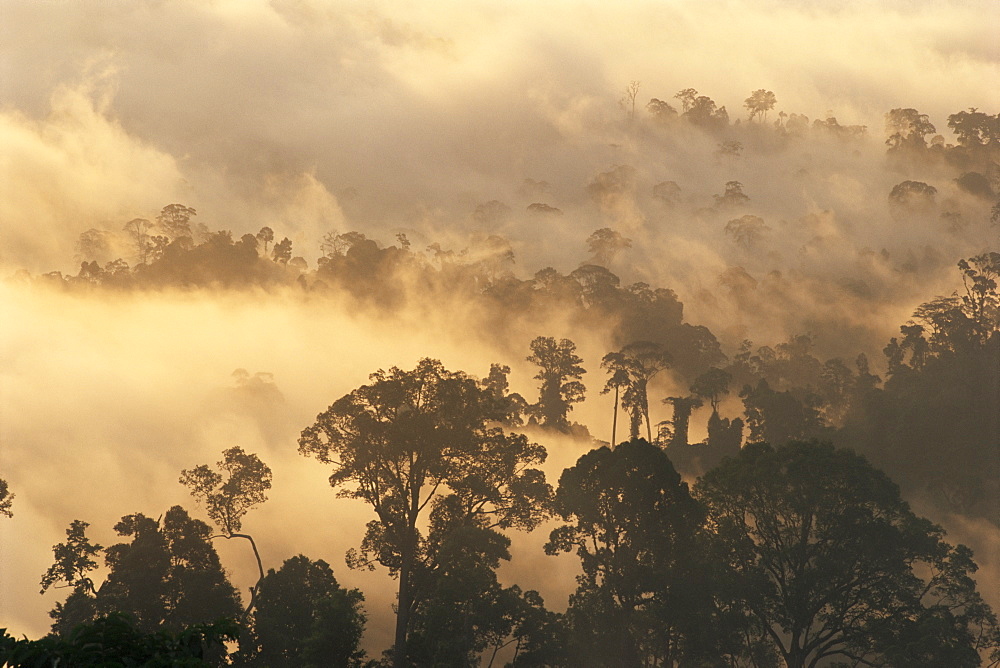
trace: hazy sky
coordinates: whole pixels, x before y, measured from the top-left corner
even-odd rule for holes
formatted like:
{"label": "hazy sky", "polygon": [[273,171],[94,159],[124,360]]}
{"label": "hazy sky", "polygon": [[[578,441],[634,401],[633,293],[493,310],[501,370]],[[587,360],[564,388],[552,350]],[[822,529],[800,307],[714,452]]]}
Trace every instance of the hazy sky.
{"label": "hazy sky", "polygon": [[[953,172],[934,168],[912,173],[886,165],[882,115],[893,107],[915,107],[949,140],[946,116],[968,107],[1000,112],[1000,6],[995,0],[863,2],[560,2],[58,1],[0,1],[0,274],[76,270],[74,241],[88,227],[118,230],[129,218],[152,217],[168,202],[196,207],[199,221],[240,234],[269,224],[314,266],[322,233],[358,229],[386,242],[401,229],[418,241],[464,243],[477,233],[503,233],[512,240],[523,276],[549,264],[569,271],[586,257],[583,240],[595,229],[611,225],[636,241],[616,272],[678,290],[690,320],[709,325],[729,346],[750,335],[762,344],[822,326],[833,332],[822,345],[838,353],[876,346],[923,301],[955,287],[955,261],[998,244],[984,205],[956,191]],[[533,392],[522,343],[538,334],[567,335],[557,323],[504,345],[484,340],[461,316],[419,322],[370,321],[330,306],[320,313],[282,295],[144,294],[108,298],[50,294],[44,288],[2,285],[0,294],[0,436],[0,471],[17,495],[14,520],[0,520],[0,627],[35,636],[44,632],[55,595],[38,596],[36,584],[71,519],[90,520],[96,541],[111,545],[116,517],[139,510],[156,517],[174,502],[194,506],[175,480],[181,468],[212,462],[232,444],[257,452],[276,469],[274,499],[248,521],[272,567],[298,552],[330,561],[340,581],[365,588],[372,614],[371,647],[387,647],[388,578],[347,571],[341,555],[359,539],[367,511],[333,499],[321,466],[296,455],[295,436],[325,407],[381,366],[411,367],[421,355],[441,357],[450,368],[485,374],[492,360],[514,365],[514,390]],[[774,90],[781,111],[869,126],[869,137],[851,146],[821,140],[781,152],[761,147],[733,165],[713,157],[719,139],[688,130],[674,137],[629,128],[618,100],[629,81],[640,81],[639,105],[692,86],[744,120],[743,100],[756,88]],[[724,241],[725,216],[706,210],[729,179],[744,182],[754,209],[773,230],[765,246],[751,252]],[[892,185],[910,177],[936,185],[940,203],[966,215],[966,227],[948,232],[938,216],[899,221],[890,217],[885,200]],[[515,547],[526,587],[540,587],[561,610],[574,573],[537,551]],[[235,368],[272,372],[285,403],[263,407],[235,387],[229,375]],[[743,310],[729,301],[718,277],[734,266],[745,267],[768,299]],[[622,163],[636,170],[625,196],[604,207],[587,193],[587,184]],[[512,217],[491,230],[477,229],[471,213],[493,199],[508,204]],[[669,179],[683,190],[680,209],[658,209],[651,187]],[[552,441],[552,479],[579,454],[571,443]],[[600,430],[606,402],[595,396],[574,416]],[[576,337],[590,369],[596,373],[603,343],[581,332]],[[537,200],[562,209],[564,216],[541,224],[524,209]],[[246,588],[253,564],[229,552],[223,556]],[[999,569],[995,534],[986,562]],[[525,178],[549,185],[525,191]]]}

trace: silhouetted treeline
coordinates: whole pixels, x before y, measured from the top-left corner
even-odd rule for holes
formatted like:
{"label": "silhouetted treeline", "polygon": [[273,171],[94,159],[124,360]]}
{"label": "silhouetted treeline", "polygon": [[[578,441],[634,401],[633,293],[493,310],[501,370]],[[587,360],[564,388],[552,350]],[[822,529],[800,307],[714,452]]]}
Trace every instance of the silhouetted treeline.
{"label": "silhouetted treeline", "polygon": [[[75,590],[53,610],[53,635],[36,642],[0,637],[0,658],[15,667],[63,657],[61,665],[91,665],[81,658],[100,651],[105,665],[182,665],[293,666],[492,666],[503,649],[511,666],[781,666],[801,668],[844,657],[870,665],[977,666],[1000,659],[1000,626],[970,577],[976,568],[970,549],[946,543],[943,529],[914,515],[888,477],[854,452],[817,441],[793,441],[779,447],[754,442],[700,478],[692,490],[680,477],[665,450],[641,438],[593,449],[564,471],[554,494],[540,473],[522,465],[544,457],[544,448],[482,421],[497,405],[474,379],[426,359],[414,370],[373,373],[371,383],[342,398],[303,431],[300,450],[332,467],[331,486],[369,503],[375,513],[359,551],[348,553],[349,566],[383,565],[399,583],[396,642],[380,661],[366,659],[359,646],[366,619],[361,592],[340,588],[328,564],[298,555],[261,578],[252,615],[238,615],[234,590],[219,567],[207,526],[175,506],[160,523],[138,514],[125,517],[115,530],[133,540],[104,550],[110,574],[100,587],[87,578],[102,547],[88,541],[85,522],[73,522],[42,585],[63,581]],[[575,553],[582,571],[564,614],[547,610],[538,592],[500,586],[495,572],[501,561],[509,559],[507,529],[532,530],[542,518],[557,518],[544,549],[548,554]],[[230,501],[243,497],[240,487],[216,480]],[[216,621],[226,607],[240,625]],[[407,518],[430,508],[427,524]],[[239,637],[229,653],[216,640]],[[393,416],[377,403],[387,400],[400,412]],[[454,440],[454,429],[467,430],[468,439]]]}

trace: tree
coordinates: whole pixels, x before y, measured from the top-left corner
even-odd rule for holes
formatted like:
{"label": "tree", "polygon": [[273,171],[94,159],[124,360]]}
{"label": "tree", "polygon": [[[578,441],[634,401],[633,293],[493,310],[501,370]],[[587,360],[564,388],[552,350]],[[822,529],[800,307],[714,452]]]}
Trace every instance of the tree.
{"label": "tree", "polygon": [[888,197],[890,204],[898,206],[903,206],[916,209],[926,208],[933,205],[937,189],[923,182],[907,180],[893,186]]}
{"label": "tree", "polygon": [[732,381],[732,376],[729,372],[713,367],[696,378],[690,387],[690,391],[695,395],[710,402],[713,412],[717,413],[722,397],[729,393],[729,386]]}
{"label": "tree", "polygon": [[147,219],[139,218],[135,218],[126,223],[123,229],[127,234],[131,241],[135,249],[138,264],[146,264],[152,247],[149,233],[152,227],[152,223]]}
{"label": "tree", "polygon": [[630,385],[630,368],[631,362],[620,352],[612,352],[602,357],[601,367],[609,372],[609,378],[601,392],[605,394],[615,390],[612,431],[612,438],[610,443],[613,448],[616,444],[617,422],[621,391]]}
{"label": "tree", "polygon": [[630,123],[634,120],[635,112],[635,102],[640,86],[640,81],[632,81],[624,88],[623,95],[619,103],[626,110],[627,119]]}
{"label": "tree", "polygon": [[111,236],[108,231],[95,228],[91,228],[81,233],[76,244],[78,259],[82,261],[96,261],[100,263],[107,263],[112,257],[112,241]]}
{"label": "tree", "polygon": [[767,112],[775,107],[777,101],[774,93],[764,89],[759,89],[752,92],[750,96],[745,100],[744,107],[749,111],[749,118],[751,121],[758,116],[761,122],[766,121]]}
{"label": "tree", "polygon": [[725,107],[716,108],[716,103],[710,98],[706,96],[696,96],[686,108],[682,116],[695,125],[711,130],[723,128],[729,124],[729,117]]}
{"label": "tree", "polygon": [[729,220],[725,227],[725,233],[733,238],[736,244],[747,250],[753,249],[764,237],[771,229],[760,217],[748,214],[737,219]]}
{"label": "tree", "polygon": [[312,561],[301,554],[286,560],[278,571],[271,569],[259,584],[258,603],[253,615],[255,640],[258,646],[251,664],[278,668],[285,667],[337,665],[346,667],[362,665],[364,653],[359,647],[366,620],[362,605],[364,598],[358,589],[346,590],[339,585],[329,565],[323,560]]}
{"label": "tree", "polygon": [[264,244],[264,254],[266,255],[268,251],[268,244],[274,240],[274,233],[271,227],[265,226],[260,229],[256,236],[257,239]]}
{"label": "tree", "polygon": [[646,105],[647,110],[654,120],[660,123],[665,123],[672,119],[677,117],[677,111],[668,103],[662,100],[653,97]]}
{"label": "tree", "polygon": [[682,105],[682,112],[686,113],[691,109],[695,101],[698,97],[698,91],[692,88],[685,88],[674,95],[674,98],[679,100]]}
{"label": "tree", "polygon": [[852,665],[979,666],[979,651],[998,647],[996,619],[976,591],[971,575],[976,569],[968,548],[947,545],[940,528],[914,515],[890,479],[855,453],[818,442],[794,442],[775,449],[765,444],[752,444],[701,478],[694,493],[706,506],[721,549],[735,603],[761,636],[766,637],[790,668],[812,668],[838,658]]}
{"label": "tree", "polygon": [[966,147],[978,147],[1000,141],[1000,114],[992,116],[979,111],[975,108],[970,107],[968,111],[963,111],[947,116],[947,124],[957,136],[959,145]]}
{"label": "tree", "polygon": [[744,148],[742,143],[738,141],[726,141],[719,144],[715,154],[719,158],[727,159],[730,165],[741,156]]}
{"label": "tree", "polygon": [[671,429],[671,439],[669,445],[673,447],[684,447],[688,445],[690,417],[693,410],[703,405],[702,400],[696,396],[672,396],[664,399],[662,403],[669,403],[673,409],[673,415],[670,423]]}
{"label": "tree", "polygon": [[496,425],[506,415],[488,391],[465,373],[448,371],[437,360],[423,359],[412,372],[393,368],[371,374],[371,381],[335,402],[301,433],[298,451],[332,467],[330,483],[343,497],[360,499],[372,506],[377,518],[369,522],[360,551],[351,550],[347,558],[354,567],[372,567],[376,560],[398,578],[396,629],[392,655],[394,666],[403,667],[412,614],[421,601],[413,579],[419,570],[429,568],[430,551],[446,537],[437,532],[433,543],[422,535],[417,522],[428,513],[460,510],[458,525],[478,524],[493,531],[514,528],[531,530],[544,518],[551,489],[540,470],[532,467],[545,461],[545,449],[519,434],[508,434]]}
{"label": "tree", "polygon": [[664,181],[655,185],[653,189],[653,196],[662,201],[668,204],[675,204],[680,201],[681,193],[681,188],[675,181]]}
{"label": "tree", "polygon": [[210,540],[211,530],[206,524],[191,518],[183,508],[175,505],[158,521],[141,514],[123,516],[114,529],[121,536],[131,538],[131,542],[116,544],[104,550],[108,576],[98,589],[86,575],[96,566],[95,557],[103,548],[91,544],[84,534],[88,523],[75,520],[67,531],[68,542],[54,546],[56,561],[42,578],[43,591],[59,581],[75,589],[65,603],[57,605],[50,615],[54,620],[53,630],[61,634],[67,634],[79,623],[92,621],[99,615],[122,611],[134,616],[138,630],[150,632],[162,629],[176,631],[188,625],[209,622],[224,618],[235,619],[240,611],[239,595],[227,579]]}
{"label": "tree", "polygon": [[622,251],[632,247],[631,239],[626,238],[616,231],[609,228],[602,228],[593,232],[586,241],[589,251],[593,256],[591,264],[607,266]]}
{"label": "tree", "polygon": [[112,613],[75,627],[65,637],[47,636],[39,640],[16,639],[0,628],[0,664],[10,666],[144,666],[154,668],[181,666],[192,668],[214,665],[222,665],[222,661],[214,660],[225,655],[225,643],[235,641],[239,634],[239,627],[231,620],[219,620],[212,623],[191,625],[176,632],[161,630],[146,632],[135,628],[135,620],[125,613]]}
{"label": "tree", "polygon": [[872,374],[859,374],[859,387],[837,438],[839,442],[860,448],[877,466],[893,471],[905,493],[935,503],[941,511],[997,521],[1000,458],[1000,372],[1000,296],[996,287],[1000,268],[1000,253],[986,253],[960,261],[961,281],[955,294],[934,299],[917,307],[910,322],[901,326],[901,335],[886,346],[889,374],[881,390]]}
{"label": "tree", "polygon": [[764,377],[754,385],[746,384],[740,392],[745,408],[746,423],[750,431],[749,442],[765,442],[781,444],[793,439],[811,438],[819,435],[825,425],[818,410],[819,396],[809,392],[801,399],[797,397],[789,390],[775,391]]}
{"label": "tree", "polygon": [[738,206],[743,206],[751,200],[743,191],[743,184],[738,181],[730,181],[725,184],[725,189],[723,195],[712,195],[716,202],[716,206],[730,208]]}
{"label": "tree", "polygon": [[292,250],[292,243],[290,239],[285,237],[279,242],[277,242],[272,250],[272,258],[274,262],[287,265],[291,258]]}
{"label": "tree", "polygon": [[249,511],[267,500],[266,491],[271,488],[272,474],[270,468],[254,454],[248,454],[237,446],[224,451],[222,460],[216,465],[224,474],[213,470],[207,465],[201,465],[181,473],[180,483],[186,486],[199,503],[203,503],[210,518],[222,530],[222,536],[228,539],[241,538],[249,541],[257,563],[259,575],[258,581],[250,590],[251,597],[243,616],[253,609],[257,592],[264,575],[262,562],[256,543],[250,534],[240,533],[242,526],[242,518]]}
{"label": "tree", "polygon": [[421,591],[421,600],[414,612],[411,631],[407,641],[407,665],[478,666],[477,657],[485,650],[503,645],[513,633],[519,606],[513,592],[501,586],[495,572],[501,560],[509,560],[510,539],[489,526],[481,517],[470,517],[457,497],[451,497],[435,505],[430,518],[425,557],[415,574],[415,588]]}
{"label": "tree", "polygon": [[697,653],[692,645],[693,629],[706,621],[699,606],[699,533],[704,515],[663,451],[643,440],[632,440],[612,449],[603,446],[584,455],[561,475],[555,502],[557,513],[567,523],[553,530],[544,551],[549,555],[573,551],[581,558],[582,571],[567,616],[572,626],[571,651],[575,654],[572,665],[607,666],[672,665]]}
{"label": "tree", "polygon": [[630,439],[639,438],[639,431],[644,421],[647,427],[647,440],[652,441],[648,396],[648,383],[659,372],[670,367],[672,359],[669,353],[659,344],[648,341],[637,341],[625,346],[617,353],[611,353],[602,360],[602,367],[608,368],[613,380],[617,383],[622,371],[626,380],[622,397],[622,407],[630,414]]}
{"label": "tree", "polygon": [[926,114],[921,114],[913,108],[895,108],[886,113],[885,117],[886,137],[886,144],[891,151],[910,150],[926,150],[926,143],[925,136],[936,132],[934,125],[930,123],[929,118]]}
{"label": "tree", "polygon": [[527,401],[518,393],[510,393],[507,377],[511,370],[509,366],[493,363],[490,368],[489,374],[481,382],[482,387],[486,390],[497,403],[505,416],[500,422],[507,426],[521,426],[523,422],[522,416],[527,408]]}
{"label": "tree", "polygon": [[568,339],[559,339],[539,336],[530,343],[532,354],[525,359],[541,368],[540,372],[533,377],[541,382],[540,392],[538,402],[529,408],[543,427],[566,431],[570,428],[567,416],[572,404],[582,401],[585,395],[585,385],[579,380],[586,371],[580,365],[583,361],[576,353],[576,345]]}
{"label": "tree", "polygon": [[86,534],[89,523],[75,519],[66,530],[67,541],[53,546],[55,561],[47,570],[41,580],[41,594],[51,587],[70,587],[90,592],[92,594],[97,593],[94,584],[86,575],[98,566],[94,558],[105,548],[98,544],[92,544]]}
{"label": "tree", "polygon": [[177,239],[183,237],[191,238],[192,234],[190,219],[196,215],[196,210],[192,208],[179,204],[171,204],[162,208],[161,212],[157,216],[156,221],[159,228],[171,240]]}
{"label": "tree", "polygon": [[0,479],[0,515],[3,515],[7,517],[12,517],[12,505],[15,495],[10,492],[9,486],[6,480]]}

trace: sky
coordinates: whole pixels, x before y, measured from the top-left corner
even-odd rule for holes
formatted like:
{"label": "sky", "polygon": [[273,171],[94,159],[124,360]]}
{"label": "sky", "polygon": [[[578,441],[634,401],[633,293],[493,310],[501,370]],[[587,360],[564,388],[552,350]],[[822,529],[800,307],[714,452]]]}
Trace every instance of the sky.
{"label": "sky", "polygon": [[[633,240],[633,248],[612,268],[625,278],[676,289],[692,322],[709,325],[731,352],[744,337],[768,344],[811,329],[829,354],[877,350],[919,302],[955,289],[957,260],[998,245],[986,205],[959,191],[948,169],[892,165],[885,159],[884,113],[909,106],[926,114],[949,143],[947,115],[972,106],[997,114],[1000,83],[999,5],[991,0],[862,2],[697,1],[623,2],[335,2],[239,0],[47,1],[0,0],[0,275],[76,271],[78,234],[92,228],[118,231],[130,218],[152,218],[168,202],[192,206],[206,225],[240,235],[268,224],[314,267],[323,233],[359,230],[387,244],[401,231],[417,241],[460,247],[487,233],[509,237],[523,278],[548,265],[567,272],[587,258],[584,241],[594,229],[610,225]],[[215,461],[232,444],[256,452],[276,470],[273,497],[248,523],[271,566],[299,552],[331,562],[340,581],[365,590],[373,617],[368,645],[383,648],[391,588],[385,575],[348,572],[341,555],[358,542],[367,510],[333,498],[320,465],[296,455],[295,438],[317,413],[382,366],[411,367],[423,355],[482,376],[493,360],[513,365],[513,389],[533,392],[525,345],[534,332],[507,343],[485,337],[466,316],[375,319],[332,305],[320,311],[283,294],[219,294],[211,291],[75,296],[8,281],[0,286],[0,473],[17,493],[13,520],[0,520],[0,626],[36,637],[48,628],[45,613],[59,597],[34,587],[71,519],[91,521],[97,542],[111,544],[116,517],[139,510],[156,517],[174,503],[194,504],[175,480],[182,468]],[[697,131],[658,132],[644,111],[645,102],[694,87],[746,123],[743,99],[759,87],[775,91],[778,111],[868,127],[867,137],[851,145],[823,139],[783,148],[748,141],[744,157],[731,163],[714,155],[720,139]],[[538,533],[517,543],[506,576],[540,588],[557,610],[572,585],[573,564],[540,554]],[[711,206],[730,180],[739,180],[770,232],[762,246],[747,249],[724,240],[726,217]],[[894,218],[885,200],[892,186],[909,178],[938,187],[935,215]],[[230,377],[239,368],[271,374],[283,402],[267,403]],[[719,276],[742,267],[762,295],[756,304],[738,304]],[[603,200],[586,187],[623,164],[635,170],[623,193]],[[549,442],[551,479],[580,453],[578,444]],[[234,547],[222,556],[245,590],[254,565]],[[593,397],[574,416],[597,429],[602,425],[606,397]],[[681,204],[667,210],[650,193],[663,180],[680,184]],[[591,370],[606,350],[600,337],[574,333]],[[631,124],[618,100],[629,82],[639,82],[638,122]],[[492,200],[509,206],[508,218],[484,223],[474,210]],[[541,223],[525,209],[539,201],[564,213]],[[996,533],[982,537],[986,561],[998,568]],[[965,226],[947,230],[937,213],[960,211]],[[568,335],[554,317],[550,333]]]}

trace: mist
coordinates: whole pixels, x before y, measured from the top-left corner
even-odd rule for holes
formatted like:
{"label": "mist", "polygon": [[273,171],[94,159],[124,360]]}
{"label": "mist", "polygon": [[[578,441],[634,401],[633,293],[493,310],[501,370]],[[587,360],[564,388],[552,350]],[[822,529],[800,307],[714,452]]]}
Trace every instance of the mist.
{"label": "mist", "polygon": [[[360,542],[371,509],[334,496],[323,466],[296,453],[298,433],[321,411],[383,367],[411,368],[424,356],[483,378],[493,361],[511,366],[511,388],[532,402],[538,391],[527,348],[536,335],[572,338],[585,362],[588,395],[571,416],[597,439],[608,440],[612,397],[602,394],[601,356],[620,345],[611,329],[584,329],[566,312],[490,314],[491,306],[399,274],[405,300],[391,309],[365,308],[339,288],[319,296],[286,284],[275,288],[159,285],[143,290],[67,290],[30,279],[53,271],[75,276],[86,257],[77,240],[89,229],[106,231],[112,255],[137,263],[122,227],[176,202],[198,210],[194,221],[239,237],[269,225],[314,270],[325,234],[359,231],[385,248],[402,234],[430,262],[432,244],[472,256],[492,234],[509,242],[519,280],[550,266],[565,274],[594,260],[585,240],[597,229],[612,228],[632,244],[603,263],[623,281],[674,290],[687,323],[708,327],[730,359],[744,340],[770,346],[809,333],[819,359],[867,354],[882,373],[881,349],[920,304],[960,288],[955,262],[1000,246],[1000,228],[989,218],[994,201],[957,183],[964,170],[942,160],[896,161],[886,152],[885,112],[909,107],[927,115],[947,146],[956,142],[945,119],[972,106],[995,115],[1000,63],[993,27],[1000,15],[994,2],[792,2],[470,3],[260,1],[37,3],[6,3],[0,44],[0,276],[0,410],[0,470],[16,495],[13,519],[0,519],[0,627],[33,637],[45,634],[59,592],[38,596],[36,584],[71,519],[85,519],[101,545],[118,542],[110,527],[125,513],[158,516],[175,503],[201,514],[177,479],[182,469],[216,461],[233,444],[259,454],[276,472],[270,500],[248,518],[268,568],[298,553],[329,561],[341,584],[363,590],[370,618],[365,643],[371,655],[391,644],[393,586],[385,572],[349,571],[342,555]],[[552,609],[563,609],[579,566],[568,556],[543,556],[546,528],[514,539],[513,559],[500,570],[503,581],[539,589]],[[929,504],[925,512],[978,551],[984,593],[1000,580],[1000,529],[981,518],[950,516]],[[692,86],[727,110],[732,124],[716,130],[656,117],[646,104],[655,97],[682,111],[676,92]],[[549,482],[591,447],[586,440],[538,431],[531,436],[547,447]],[[927,182],[937,192],[924,208],[895,208],[888,194],[903,181]],[[256,567],[239,546],[219,545],[222,561],[245,593]],[[743,99],[763,87],[778,97],[765,122],[748,121]],[[654,380],[657,397],[685,391],[690,380],[672,371]],[[772,132],[781,112],[809,117],[803,133]],[[756,235],[740,238],[726,225],[749,215],[763,222]],[[748,199],[726,204],[726,185],[736,180]],[[639,84],[633,113],[622,97],[631,81]],[[994,194],[1000,187],[995,162],[985,174]],[[740,142],[736,155],[723,152],[725,142]],[[835,128],[865,127],[847,138]]]}

